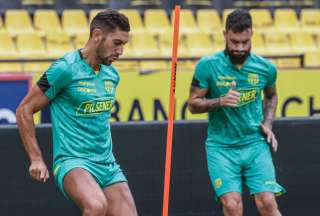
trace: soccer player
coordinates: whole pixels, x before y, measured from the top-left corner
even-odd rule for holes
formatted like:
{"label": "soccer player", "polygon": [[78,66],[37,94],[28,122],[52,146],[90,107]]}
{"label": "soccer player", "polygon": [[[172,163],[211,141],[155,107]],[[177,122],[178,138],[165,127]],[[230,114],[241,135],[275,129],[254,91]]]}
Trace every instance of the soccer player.
{"label": "soccer player", "polygon": [[97,14],[90,24],[90,36],[88,41],[82,49],[68,53],[53,63],[22,101],[17,110],[17,122],[23,143],[30,160],[29,172],[32,178],[45,183],[49,177],[49,172],[36,139],[33,118],[33,114],[50,104],[52,124],[54,164],[53,171],[55,181],[59,188],[66,197],[72,199],[81,209],[84,216],[101,216],[106,215],[129,216],[137,216],[137,211],[126,178],[113,156],[109,120],[115,99],[115,91],[119,81],[119,75],[117,71],[111,64],[123,53],[124,45],[128,42],[130,27],[127,17],[115,10],[108,9]]}
{"label": "soccer player", "polygon": [[[243,214],[242,195],[242,182],[248,187],[250,194],[254,196],[256,205],[261,215],[266,216],[280,216],[276,201],[275,196],[284,192],[283,188],[276,182],[275,171],[268,143],[276,152],[278,144],[272,129],[272,125],[275,115],[277,102],[276,81],[276,68],[271,62],[251,52],[252,22],[250,14],[246,10],[237,9],[227,17],[224,35],[226,42],[225,50],[212,55],[201,58],[196,67],[189,95],[188,108],[193,113],[209,113],[209,123],[206,144],[206,150],[209,175],[217,197],[222,202],[224,215],[229,216],[239,216]],[[263,103],[262,102],[262,90],[264,94]]]}

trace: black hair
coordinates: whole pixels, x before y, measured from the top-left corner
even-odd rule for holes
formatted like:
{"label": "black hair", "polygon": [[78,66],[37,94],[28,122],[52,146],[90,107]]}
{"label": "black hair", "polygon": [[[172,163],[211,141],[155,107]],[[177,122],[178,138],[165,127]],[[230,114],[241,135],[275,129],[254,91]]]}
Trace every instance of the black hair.
{"label": "black hair", "polygon": [[247,29],[251,29],[252,27],[252,19],[250,14],[248,11],[241,9],[236,9],[228,15],[226,22],[226,27],[225,25],[226,31],[231,30],[236,33],[242,32]]}
{"label": "black hair", "polygon": [[95,28],[100,28],[103,30],[107,30],[105,31],[110,32],[114,31],[118,28],[119,30],[129,32],[130,30],[130,26],[128,18],[123,14],[118,12],[117,10],[111,9],[107,9],[98,13],[93,19],[90,25],[90,38],[92,34],[92,33]]}

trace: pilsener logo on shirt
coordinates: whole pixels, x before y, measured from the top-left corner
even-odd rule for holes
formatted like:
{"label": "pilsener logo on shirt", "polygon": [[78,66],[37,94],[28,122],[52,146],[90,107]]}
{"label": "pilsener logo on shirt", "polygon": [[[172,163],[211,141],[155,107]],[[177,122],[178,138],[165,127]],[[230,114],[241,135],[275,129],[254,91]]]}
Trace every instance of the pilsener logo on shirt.
{"label": "pilsener logo on shirt", "polygon": [[240,98],[238,104],[238,106],[242,106],[243,105],[251,102],[256,100],[257,94],[257,89],[247,89],[249,90],[242,89],[244,90],[239,90],[240,94]]}
{"label": "pilsener logo on shirt", "polygon": [[114,99],[112,98],[99,98],[97,99],[96,99],[84,102],[81,103],[77,110],[76,115],[80,116],[91,115],[99,114],[101,113],[110,111],[112,108],[114,103]]}

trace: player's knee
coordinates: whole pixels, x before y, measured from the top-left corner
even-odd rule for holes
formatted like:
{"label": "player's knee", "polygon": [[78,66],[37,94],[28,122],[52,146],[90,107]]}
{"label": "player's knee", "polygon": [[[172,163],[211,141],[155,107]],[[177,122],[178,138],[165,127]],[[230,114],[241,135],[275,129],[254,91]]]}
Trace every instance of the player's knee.
{"label": "player's knee", "polygon": [[222,202],[224,209],[228,212],[237,212],[241,211],[242,207],[242,205],[241,200],[235,199],[225,199],[227,200],[222,200]]}
{"label": "player's knee", "polygon": [[256,202],[257,208],[263,211],[269,212],[277,209],[277,204],[275,198],[273,194],[268,193],[258,197],[256,200]]}
{"label": "player's knee", "polygon": [[97,216],[106,215],[107,209],[107,202],[104,200],[94,199],[92,199],[86,203],[83,210],[83,215],[86,216]]}

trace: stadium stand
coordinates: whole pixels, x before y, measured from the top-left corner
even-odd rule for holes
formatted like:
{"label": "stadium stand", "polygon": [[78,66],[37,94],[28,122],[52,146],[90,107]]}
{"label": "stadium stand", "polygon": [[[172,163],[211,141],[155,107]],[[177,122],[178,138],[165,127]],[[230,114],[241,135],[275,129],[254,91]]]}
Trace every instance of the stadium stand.
{"label": "stadium stand", "polygon": [[300,30],[300,27],[296,12],[295,11],[294,9],[276,9],[274,13],[274,19],[275,29],[280,32],[290,33],[291,32],[296,32]]}
{"label": "stadium stand", "polygon": [[56,10],[50,9],[52,10],[46,10],[38,9],[40,10],[36,10],[34,14],[34,26],[36,31],[40,32],[41,35],[46,35],[52,33],[58,33],[62,32],[62,29],[60,21],[57,13]]}
{"label": "stadium stand", "polygon": [[[0,45],[0,59],[17,59],[18,63],[20,58],[57,58],[67,51],[83,47],[87,40],[89,35],[88,27],[89,23],[97,13],[107,6],[121,5],[120,11],[128,16],[132,27],[131,40],[124,51],[123,58],[167,58],[171,56],[172,24],[174,17],[172,10],[167,7],[169,5],[159,1],[131,1],[119,3],[112,0],[80,1],[71,1],[67,4],[57,0],[27,0],[21,2],[22,8],[4,10],[0,19],[0,30],[2,41],[10,41]],[[254,34],[252,40],[254,51],[262,55],[279,57],[297,55],[298,57],[308,53],[305,63],[309,62],[310,56],[314,56],[320,48],[320,10],[316,7],[299,9],[282,5],[274,10],[265,6],[266,1],[262,1],[257,7],[249,7],[253,20]],[[179,58],[196,58],[208,53],[212,53],[224,48],[225,44],[223,34],[226,17],[233,9],[234,4],[227,4],[223,7],[218,5],[215,9],[213,1],[203,1],[203,4],[198,1],[184,1],[183,5],[188,8],[181,9],[180,24]],[[21,43],[21,38],[28,37],[22,35],[34,35],[34,37],[29,37],[28,46]],[[70,8],[70,5],[78,5],[78,8]],[[1,62],[2,66],[11,65]],[[59,7],[66,4],[65,8]],[[197,7],[201,5],[206,7]]]}
{"label": "stadium stand", "polygon": [[21,34],[17,36],[17,46],[18,52],[20,57],[24,59],[41,58],[43,59],[48,58],[48,54],[43,42],[39,34],[34,32],[32,33]]}
{"label": "stadium stand", "polygon": [[146,30],[155,35],[163,34],[171,30],[171,28],[169,20],[165,10],[161,9],[146,9],[144,13],[144,21],[146,29]]}
{"label": "stadium stand", "polygon": [[[193,17],[193,12],[189,9],[183,9],[181,10],[180,19],[180,28],[179,32],[182,34],[194,33],[199,31],[199,29],[195,20],[194,15]],[[174,11],[172,11],[171,16],[171,22],[173,25],[174,19]]]}
{"label": "stadium stand", "polygon": [[54,33],[49,33],[46,38],[46,45],[48,52],[49,57],[52,58],[59,58],[65,54],[67,52],[69,52],[73,50],[74,48],[71,43],[69,36],[64,32],[58,32]]}
{"label": "stadium stand", "polygon": [[[212,42],[207,34],[199,32],[199,33],[186,34],[186,44],[188,48],[189,52],[189,56],[194,57],[206,55],[212,53]],[[198,42],[201,41],[201,43]]]}
{"label": "stadium stand", "polygon": [[197,10],[197,17],[198,25],[201,31],[207,34],[211,34],[215,32],[222,32],[223,27],[222,26],[221,19],[217,10],[213,9],[201,9]]}
{"label": "stadium stand", "polygon": [[290,37],[293,51],[295,52],[293,53],[301,54],[306,53],[304,52],[315,51],[316,49],[316,44],[311,33],[303,32],[293,32],[295,33],[291,33]]}
{"label": "stadium stand", "polygon": [[319,69],[320,65],[320,60],[319,62],[320,56],[320,51],[319,49],[316,51],[310,52],[306,52],[304,58],[306,68],[307,67],[318,67]]}
{"label": "stadium stand", "polygon": [[20,9],[22,10],[7,10],[5,13],[5,25],[8,32],[11,36],[16,36],[19,34],[27,33],[31,33],[35,31],[34,30],[31,19],[27,10]]}
{"label": "stadium stand", "polygon": [[86,16],[85,11],[84,11],[80,9],[67,9],[63,11],[62,16],[62,25],[64,30],[68,35],[72,37],[80,33],[84,33],[88,31],[88,21]]}
{"label": "stadium stand", "polygon": [[266,52],[271,55],[274,54],[284,55],[288,55],[292,54],[292,49],[288,35],[285,33],[279,32],[277,33],[273,32],[269,32],[264,34],[265,38],[265,42]]}
{"label": "stadium stand", "polygon": [[145,28],[141,17],[138,10],[134,9],[121,9],[120,12],[124,14],[128,17],[131,27],[131,31],[133,34],[136,33],[143,33],[145,32]]}
{"label": "stadium stand", "polygon": [[318,9],[302,9],[301,12],[300,19],[302,30],[306,32],[315,33],[320,33],[320,10]]}
{"label": "stadium stand", "polygon": [[272,17],[270,11],[267,9],[251,9],[250,12],[251,13],[254,30],[257,32],[265,33],[266,32],[272,31],[274,27]]}
{"label": "stadium stand", "polygon": [[132,49],[134,56],[139,57],[149,57],[151,56],[156,57],[160,57],[160,52],[157,45],[157,42],[152,34],[150,33],[144,32],[146,33],[138,33],[132,34]]}

